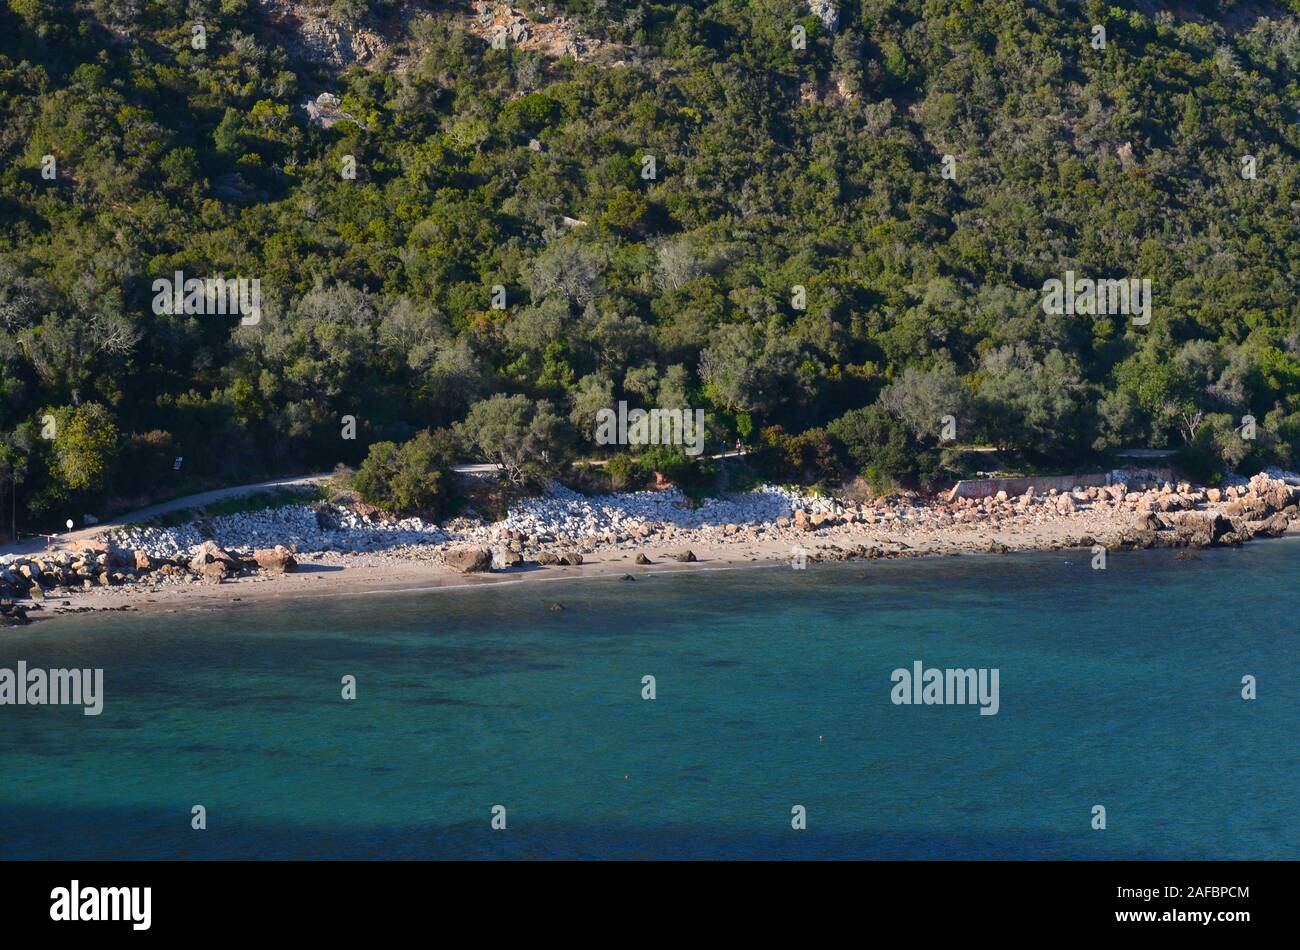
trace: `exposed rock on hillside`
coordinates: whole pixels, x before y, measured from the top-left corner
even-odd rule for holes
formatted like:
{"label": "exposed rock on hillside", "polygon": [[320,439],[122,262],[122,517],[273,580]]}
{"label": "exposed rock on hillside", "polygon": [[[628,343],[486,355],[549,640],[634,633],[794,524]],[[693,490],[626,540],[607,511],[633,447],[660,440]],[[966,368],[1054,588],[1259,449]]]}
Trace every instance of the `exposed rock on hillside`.
{"label": "exposed rock on hillside", "polygon": [[315,99],[308,98],[302,105],[310,120],[327,129],[341,121],[357,121],[354,117],[340,108],[340,101],[337,96],[327,92],[319,94]]}
{"label": "exposed rock on hillside", "polygon": [[830,33],[835,33],[839,23],[839,12],[835,3],[830,0],[809,0],[809,10],[820,19],[826,30]]}
{"label": "exposed rock on hillside", "polygon": [[551,58],[571,57],[579,61],[589,60],[606,46],[601,40],[580,34],[574,23],[562,15],[550,20],[530,20],[507,3],[476,0],[473,5],[473,14],[469,27],[471,32],[489,42],[503,33],[509,45]]}
{"label": "exposed rock on hillside", "polygon": [[429,3],[424,0],[404,0],[387,13],[372,12],[352,22],[333,15],[329,4],[320,0],[253,0],[267,25],[293,58],[341,69],[356,65],[369,69],[378,68],[387,54],[388,68],[401,73],[417,64],[421,55],[415,23],[449,13],[471,33],[489,43],[500,35],[509,46],[553,59],[569,57],[586,62],[601,54],[617,54],[617,47],[581,33],[568,17],[530,19],[504,2]]}
{"label": "exposed rock on hillside", "polygon": [[379,59],[403,33],[415,11],[415,5],[407,4],[396,18],[396,30],[389,26],[388,36],[378,30],[385,26],[369,15],[359,22],[351,23],[332,17],[328,3],[308,2],[301,0],[254,0],[267,23],[278,33],[291,57],[342,68],[354,65],[373,67]]}

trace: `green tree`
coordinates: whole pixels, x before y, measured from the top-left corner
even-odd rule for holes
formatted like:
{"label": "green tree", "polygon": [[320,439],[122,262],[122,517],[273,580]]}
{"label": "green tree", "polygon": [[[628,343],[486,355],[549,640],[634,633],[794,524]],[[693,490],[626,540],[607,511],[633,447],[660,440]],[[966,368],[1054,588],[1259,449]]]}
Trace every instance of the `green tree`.
{"label": "green tree", "polygon": [[535,402],[520,394],[511,396],[498,394],[474,404],[459,429],[464,441],[486,461],[496,464],[507,479],[516,484],[521,483],[531,474],[549,471],[562,460],[567,445],[561,419],[547,400]]}
{"label": "green tree", "polygon": [[54,441],[55,473],[68,488],[77,491],[96,491],[104,488],[106,477],[118,452],[119,431],[111,413],[99,403],[87,403],[77,407],[64,407],[53,411],[56,422],[56,433]]}
{"label": "green tree", "polygon": [[897,381],[886,387],[880,395],[880,403],[900,420],[906,424],[917,439],[932,444],[940,440],[946,416],[954,417],[958,434],[970,433],[970,412],[973,401],[970,390],[960,377],[951,363],[943,362],[929,370],[907,367]]}
{"label": "green tree", "polygon": [[454,463],[455,441],[450,430],[440,429],[433,432],[425,430],[401,445],[387,441],[372,444],[366,458],[353,478],[353,486],[364,502],[398,514],[423,513],[435,516],[445,509],[448,500],[450,469]]}
{"label": "green tree", "polygon": [[906,426],[881,405],[877,403],[863,408],[851,410],[827,426],[827,432],[850,470],[866,476],[875,490],[880,491],[897,482],[905,483],[932,478],[937,472],[937,455],[924,450],[915,442]]}

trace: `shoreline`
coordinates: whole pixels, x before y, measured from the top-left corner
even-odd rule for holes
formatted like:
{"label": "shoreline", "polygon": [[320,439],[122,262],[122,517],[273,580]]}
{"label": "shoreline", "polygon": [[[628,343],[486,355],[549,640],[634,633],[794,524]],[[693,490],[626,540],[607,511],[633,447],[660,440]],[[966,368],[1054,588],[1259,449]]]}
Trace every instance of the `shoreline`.
{"label": "shoreline", "polygon": [[[696,526],[668,521],[618,521],[623,514],[584,501],[587,520],[552,499],[537,501],[563,529],[526,534],[513,527],[528,511],[498,523],[420,527],[434,537],[411,544],[405,522],[367,522],[344,537],[338,548],[253,550],[253,542],[223,550],[210,540],[171,559],[127,547],[116,533],[61,555],[34,556],[0,565],[11,586],[27,581],[44,596],[0,604],[0,620],[10,621],[17,606],[24,615],[4,626],[77,613],[117,611],[160,612],[230,608],[249,602],[479,588],[499,584],[538,584],[543,581],[713,571],[791,564],[801,550],[809,568],[824,562],[1062,550],[1107,551],[1161,547],[1190,549],[1240,545],[1256,538],[1300,534],[1300,486],[1259,475],[1247,487],[1219,490],[1166,485],[1130,491],[1125,485],[1034,495],[950,501],[898,498],[858,504],[823,498],[795,498],[787,514],[772,517],[768,497],[761,518],[731,521],[749,500],[721,501],[719,515]],[[253,527],[269,520],[294,539],[287,509],[267,509]],[[616,522],[617,531],[590,521],[592,506]],[[369,540],[371,548],[348,549],[352,543]]]}
{"label": "shoreline", "polygon": [[[153,590],[124,587],[50,596],[43,607],[29,618],[34,622],[88,613],[126,612],[152,614],[235,609],[243,605],[342,598],[463,591],[517,585],[540,587],[550,582],[616,579],[625,582],[624,574],[636,581],[655,575],[696,574],[763,569],[793,569],[788,557],[702,558],[684,564],[666,558],[644,566],[622,560],[590,560],[578,565],[512,568],[481,574],[460,574],[440,564],[394,565],[398,570],[376,565],[360,565],[320,574],[312,562],[303,562],[303,573],[230,579],[219,586]],[[1008,545],[1006,552],[924,550],[878,557],[848,557],[819,561],[810,555],[808,569],[815,569],[818,563],[864,563],[876,560],[932,560],[957,557],[996,558],[1008,554],[1043,554],[1055,551],[1090,551],[1080,545],[1046,544],[1038,545]],[[1283,536],[1300,536],[1300,522]],[[315,580],[326,582],[316,587]]]}
{"label": "shoreline", "polygon": [[[41,610],[31,616],[32,622],[77,614],[122,612],[151,613],[175,613],[191,610],[233,609],[243,604],[350,597],[460,591],[518,585],[538,586],[553,582],[632,578],[636,581],[648,576],[788,567],[782,559],[719,559],[680,563],[666,559],[648,566],[604,560],[585,561],[582,565],[498,570],[491,573],[463,575],[433,563],[394,571],[371,565],[343,569],[343,575],[315,573],[311,562],[303,562],[304,573],[230,579],[217,587],[201,587],[154,591],[126,587],[50,596]],[[310,581],[328,576],[328,583],[317,586]]]}

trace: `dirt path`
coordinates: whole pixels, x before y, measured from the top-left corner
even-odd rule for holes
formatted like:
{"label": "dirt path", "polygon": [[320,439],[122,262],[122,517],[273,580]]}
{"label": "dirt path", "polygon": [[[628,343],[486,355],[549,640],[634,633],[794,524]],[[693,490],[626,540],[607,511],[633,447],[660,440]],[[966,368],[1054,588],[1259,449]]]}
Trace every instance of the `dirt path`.
{"label": "dirt path", "polygon": [[[107,522],[82,529],[55,535],[51,543],[55,545],[92,539],[107,531],[129,523],[146,521],[171,512],[200,508],[219,501],[273,489],[294,487],[321,483],[331,477],[332,472],[294,476],[262,482],[207,491],[174,499],[124,514]],[[40,538],[15,544],[0,546],[0,554],[22,554],[40,551],[46,547],[46,541]]]}

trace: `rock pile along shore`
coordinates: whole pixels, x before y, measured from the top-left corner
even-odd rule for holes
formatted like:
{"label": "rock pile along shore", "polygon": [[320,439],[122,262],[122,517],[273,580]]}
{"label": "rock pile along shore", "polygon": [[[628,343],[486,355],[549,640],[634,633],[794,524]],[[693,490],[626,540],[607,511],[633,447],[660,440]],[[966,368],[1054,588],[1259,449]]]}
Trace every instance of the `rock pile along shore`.
{"label": "rock pile along shore", "polygon": [[[761,547],[783,558],[790,549],[815,544],[814,561],[1024,548],[1104,545],[1108,549],[1222,546],[1283,534],[1300,513],[1300,477],[1271,472],[1225,489],[1127,483],[1039,494],[1031,488],[1021,495],[947,501],[907,492],[869,502],[853,502],[768,486],[694,506],[677,490],[586,497],[554,483],[544,495],[516,505],[495,525],[470,516],[437,525],[417,518],[387,519],[358,513],[340,505],[296,505],[193,522],[176,528],[125,527],[57,552],[0,558],[0,626],[24,622],[26,609],[15,597],[38,603],[48,596],[134,583],[162,586],[220,583],[233,577],[294,572],[299,558],[358,557],[431,561],[465,573],[505,569],[531,561],[542,566],[582,564],[584,554],[627,551],[643,563],[647,544],[674,549],[664,556],[688,562],[696,559],[690,545]],[[1045,526],[1079,531],[1046,544],[1034,531]]]}

